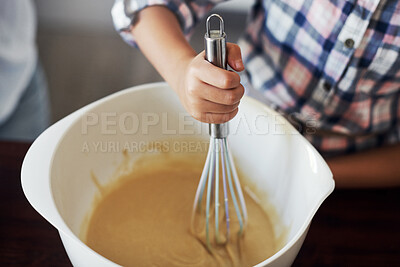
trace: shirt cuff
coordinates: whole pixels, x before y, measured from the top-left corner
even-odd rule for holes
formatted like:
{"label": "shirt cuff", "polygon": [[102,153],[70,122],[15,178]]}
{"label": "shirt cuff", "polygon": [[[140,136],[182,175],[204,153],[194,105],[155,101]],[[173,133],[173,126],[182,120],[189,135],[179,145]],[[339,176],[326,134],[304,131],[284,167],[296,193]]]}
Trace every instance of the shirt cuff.
{"label": "shirt cuff", "polygon": [[186,38],[189,39],[198,20],[200,20],[214,5],[211,3],[197,4],[193,1],[173,0],[134,0],[130,1],[124,0],[116,0],[112,8],[111,12],[115,29],[119,32],[124,41],[130,45],[137,46],[133,35],[130,33],[131,27],[135,22],[136,17],[138,13],[145,8],[150,6],[161,5],[166,7],[176,15],[179,23]]}

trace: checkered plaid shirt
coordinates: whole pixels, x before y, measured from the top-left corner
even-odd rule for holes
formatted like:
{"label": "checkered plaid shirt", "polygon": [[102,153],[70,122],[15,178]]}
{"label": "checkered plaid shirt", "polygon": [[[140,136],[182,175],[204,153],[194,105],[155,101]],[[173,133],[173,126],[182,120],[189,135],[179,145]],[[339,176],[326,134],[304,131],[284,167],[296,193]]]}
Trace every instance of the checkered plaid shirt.
{"label": "checkered plaid shirt", "polygon": [[[382,145],[400,142],[400,1],[386,0],[261,0],[256,2],[251,11],[249,24],[239,43],[241,47],[247,75],[252,86],[289,117],[309,141],[325,156],[352,152]],[[116,0],[112,12],[115,26],[127,43],[134,44],[133,36],[128,32],[137,12],[150,5],[165,5],[176,14],[186,36],[190,35],[196,23],[216,4],[223,1],[157,0]]]}

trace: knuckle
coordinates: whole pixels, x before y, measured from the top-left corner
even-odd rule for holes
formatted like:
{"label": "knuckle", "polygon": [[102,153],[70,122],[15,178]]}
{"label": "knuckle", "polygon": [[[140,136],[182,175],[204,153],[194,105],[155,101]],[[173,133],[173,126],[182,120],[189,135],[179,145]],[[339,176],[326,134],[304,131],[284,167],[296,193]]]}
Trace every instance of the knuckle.
{"label": "knuckle", "polygon": [[238,102],[234,104],[235,105],[230,106],[230,108],[229,112],[234,112],[238,107],[240,103],[241,102]]}
{"label": "knuckle", "polygon": [[226,114],[221,115],[220,119],[220,123],[224,123],[229,121],[230,119],[230,113],[226,113]]}
{"label": "knuckle", "polygon": [[234,92],[231,91],[227,91],[225,95],[225,103],[228,105],[232,105],[236,103],[237,101],[237,97]]}
{"label": "knuckle", "polygon": [[189,77],[195,77],[199,71],[199,67],[198,64],[191,63],[188,67],[188,68],[187,72]]}
{"label": "knuckle", "polygon": [[196,95],[196,91],[197,91],[196,87],[190,84],[187,86],[187,93],[191,96],[192,96]]}
{"label": "knuckle", "polygon": [[237,114],[239,110],[239,109],[237,106],[236,108],[231,114],[231,119],[235,117]]}
{"label": "knuckle", "polygon": [[239,96],[239,100],[242,98],[245,92],[244,86],[241,84],[240,85],[238,91]]}
{"label": "knuckle", "polygon": [[231,88],[234,83],[234,77],[233,79],[232,75],[223,75],[222,78],[222,84],[223,88]]}
{"label": "knuckle", "polygon": [[238,108],[235,109],[231,112],[227,114],[226,121],[229,121],[235,117],[238,111]]}
{"label": "knuckle", "polygon": [[238,110],[237,106],[234,110],[228,113],[220,114],[215,114],[218,115],[214,117],[212,123],[225,123],[229,121],[235,117],[238,111]]}
{"label": "knuckle", "polygon": [[239,87],[233,90],[232,90],[230,98],[230,103],[227,104],[238,104],[239,100],[240,101],[244,94],[244,88],[241,84]]}
{"label": "knuckle", "polygon": [[220,119],[220,115],[218,114],[210,114],[209,118],[208,118],[210,123],[215,123],[219,124],[217,123],[222,123]]}
{"label": "knuckle", "polygon": [[210,113],[205,113],[204,120],[205,122],[210,123],[217,123],[215,121],[216,114]]}

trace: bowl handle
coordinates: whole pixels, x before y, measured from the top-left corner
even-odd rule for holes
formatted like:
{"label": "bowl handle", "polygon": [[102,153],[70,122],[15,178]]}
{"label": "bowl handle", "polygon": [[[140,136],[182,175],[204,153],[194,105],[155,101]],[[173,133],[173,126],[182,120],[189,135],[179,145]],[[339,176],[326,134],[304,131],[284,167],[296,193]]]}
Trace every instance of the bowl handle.
{"label": "bowl handle", "polygon": [[55,205],[51,189],[50,170],[52,159],[58,143],[65,130],[75,119],[79,115],[84,112],[84,108],[69,115],[63,119],[57,122],[44,131],[32,144],[24,158],[21,170],[21,182],[23,191],[26,197],[34,209],[59,230],[63,230],[65,224]]}

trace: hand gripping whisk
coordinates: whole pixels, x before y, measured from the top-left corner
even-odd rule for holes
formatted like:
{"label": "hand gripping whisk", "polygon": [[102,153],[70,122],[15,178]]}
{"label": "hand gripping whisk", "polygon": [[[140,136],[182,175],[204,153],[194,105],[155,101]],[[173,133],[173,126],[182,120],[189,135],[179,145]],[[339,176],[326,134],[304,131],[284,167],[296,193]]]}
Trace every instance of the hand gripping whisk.
{"label": "hand gripping whisk", "polygon": [[[229,148],[227,141],[228,131],[228,123],[221,124],[209,124],[210,143],[208,153],[205,164],[196,193],[193,207],[192,218],[192,232],[203,241],[210,252],[213,246],[222,245],[226,244],[230,239],[239,237],[242,235],[247,222],[247,212],[243,195],[237,174]],[[222,17],[216,14],[213,14],[208,17],[206,24],[205,45],[206,59],[211,63],[222,68],[227,69],[226,51],[226,35],[224,31],[224,23]],[[214,17],[219,19],[219,30],[211,30],[210,21]]]}

